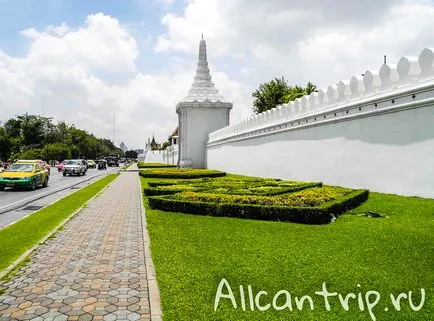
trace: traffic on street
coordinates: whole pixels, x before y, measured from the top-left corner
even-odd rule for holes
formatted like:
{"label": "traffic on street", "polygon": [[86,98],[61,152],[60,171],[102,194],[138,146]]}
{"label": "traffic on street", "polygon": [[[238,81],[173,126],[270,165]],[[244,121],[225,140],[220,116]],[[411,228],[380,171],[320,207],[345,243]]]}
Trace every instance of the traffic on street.
{"label": "traffic on street", "polygon": [[[116,171],[121,167],[106,167],[102,170],[90,167],[84,170],[82,165],[79,169],[80,172],[74,172],[73,164],[67,175],[65,173],[64,167],[60,170],[56,167],[51,167],[48,175],[48,170],[40,171],[40,181],[34,187],[32,184],[19,186],[17,182],[24,184],[25,179],[31,179],[32,172],[19,175],[19,170],[31,170],[28,164],[17,164],[13,164],[9,167],[18,172],[6,171],[0,174],[0,215],[5,212],[9,211],[33,201],[39,197],[43,197],[61,190],[70,188],[81,183],[92,179],[96,177],[103,176]],[[37,168],[35,168],[36,174],[39,173]],[[12,178],[17,181],[15,183]],[[39,166],[37,164],[33,166]]]}

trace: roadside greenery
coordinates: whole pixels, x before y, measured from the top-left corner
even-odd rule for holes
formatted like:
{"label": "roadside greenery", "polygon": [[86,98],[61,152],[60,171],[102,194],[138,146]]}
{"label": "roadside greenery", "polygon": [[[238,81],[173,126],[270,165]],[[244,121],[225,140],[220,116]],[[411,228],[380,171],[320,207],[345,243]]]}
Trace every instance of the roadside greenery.
{"label": "roadside greenery", "polygon": [[53,204],[48,206],[13,224],[0,230],[0,272],[6,268],[24,253],[35,245],[64,220],[76,211],[108,184],[116,178],[119,174],[109,174],[109,175],[67,196]]}
{"label": "roadside greenery", "polygon": [[[324,186],[318,182],[303,182],[285,181],[278,179],[267,179],[230,175],[214,178],[208,177],[190,180],[172,180],[168,183],[163,180],[152,182],[150,186],[144,189],[145,195],[149,196],[149,204],[151,208],[167,211],[201,215],[224,216],[265,220],[287,221],[311,224],[320,224],[329,223],[333,218],[349,209],[357,206],[366,200],[369,192],[365,190],[354,190],[346,188],[331,186]],[[170,179],[176,175],[185,175],[189,173],[195,173],[199,170],[188,169],[182,170],[160,169],[157,177],[162,177],[164,172]],[[144,177],[156,177],[147,175],[147,171],[140,173]]]}
{"label": "roadside greenery", "polygon": [[69,125],[64,122],[54,124],[51,118],[34,115],[26,114],[7,120],[0,128],[0,160],[6,160],[19,158],[24,159],[33,159],[56,160],[61,161],[68,158],[77,158],[81,157],[91,159],[95,159],[101,156],[112,154],[123,155],[123,151],[115,146],[109,139],[98,138],[86,131],[77,128],[73,125]]}
{"label": "roadside greenery", "polygon": [[152,163],[138,162],[138,168],[176,168],[176,165],[173,165],[161,163]]}
{"label": "roadside greenery", "polygon": [[191,179],[195,178],[208,177],[218,177],[225,176],[227,173],[215,170],[199,169],[188,169],[166,168],[157,168],[155,169],[147,169],[143,170],[139,173],[142,177],[157,178],[180,178]]}
{"label": "roadside greenery", "polygon": [[[433,216],[434,200],[375,193],[371,192],[366,202],[342,216],[332,224],[322,225],[310,225],[185,214],[156,210],[149,207],[149,198],[144,196],[148,229],[151,241],[151,250],[160,291],[164,321],[201,320],[256,320],[260,321],[287,320],[372,320],[366,305],[366,294],[370,291],[377,291],[382,297],[371,313],[379,320],[396,320],[403,321],[430,320],[434,309],[434,264],[432,258],[434,254],[434,223]],[[251,312],[248,294],[248,285],[255,295],[261,290],[268,291],[259,301],[262,306],[273,302],[273,296],[281,290],[286,290],[291,295],[292,311],[287,308],[277,312],[272,306],[265,311],[260,311],[253,302],[255,309]],[[328,291],[341,294],[344,300],[348,293],[360,294],[364,304],[361,310],[357,299],[349,299],[347,312],[337,296],[329,297],[330,311],[325,308],[324,298],[314,293],[320,291],[325,281]],[[425,290],[425,300],[421,309],[417,312],[410,308],[408,298],[401,300],[401,310],[397,311],[391,302],[390,294],[396,296],[411,291],[414,305],[421,303],[421,288]],[[216,293],[222,279],[227,279],[237,304],[236,309],[229,298],[222,298],[215,310]],[[301,310],[297,307],[295,297],[300,298],[305,295],[313,299],[314,310],[310,309],[307,300]],[[371,218],[364,216],[369,210],[382,214],[384,218]],[[142,188],[149,188],[153,179],[141,177]],[[243,286],[245,297],[245,311],[241,303],[240,286]],[[281,306],[286,298],[282,294],[277,302]],[[224,287],[224,295],[229,293]]]}
{"label": "roadside greenery", "polygon": [[268,82],[261,84],[257,90],[251,94],[255,99],[253,102],[253,111],[257,114],[261,113],[274,108],[280,105],[285,104],[298,98],[300,98],[305,95],[309,95],[316,91],[316,87],[312,82],[308,82],[304,88],[300,85],[290,86],[285,78],[281,77],[282,78],[276,78]]}
{"label": "roadside greenery", "polygon": [[259,195],[266,196],[275,195],[302,190],[309,187],[321,187],[323,183],[317,182],[305,182],[283,181],[279,179],[266,179],[235,175],[228,175],[226,176],[214,178],[206,177],[198,179],[176,180],[159,180],[150,182],[148,188],[144,189],[144,193],[149,196],[156,195],[171,194],[175,192],[189,191],[200,192],[224,194],[249,195]]}

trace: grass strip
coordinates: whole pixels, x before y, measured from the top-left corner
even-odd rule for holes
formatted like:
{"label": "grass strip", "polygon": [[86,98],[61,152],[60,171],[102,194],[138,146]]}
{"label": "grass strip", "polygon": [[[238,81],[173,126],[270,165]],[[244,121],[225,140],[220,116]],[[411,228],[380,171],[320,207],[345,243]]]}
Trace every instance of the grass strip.
{"label": "grass strip", "polygon": [[108,184],[116,178],[119,174],[110,174],[88,186],[87,186],[40,210],[10,226],[6,227],[0,231],[0,272],[6,268],[24,253],[35,245],[64,220],[76,211]]}

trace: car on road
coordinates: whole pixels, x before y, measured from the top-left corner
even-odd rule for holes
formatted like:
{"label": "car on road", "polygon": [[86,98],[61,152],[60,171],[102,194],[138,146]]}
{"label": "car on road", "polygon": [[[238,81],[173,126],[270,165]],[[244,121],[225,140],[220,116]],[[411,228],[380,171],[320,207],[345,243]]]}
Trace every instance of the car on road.
{"label": "car on road", "polygon": [[107,168],[107,161],[104,159],[100,159],[98,162],[98,170],[106,170]]}
{"label": "car on road", "polygon": [[43,167],[48,171],[48,175],[50,175],[50,165],[46,162],[40,159],[35,159],[37,160],[17,160],[16,163],[38,163],[42,164]]}
{"label": "car on road", "polygon": [[42,164],[38,162],[21,162],[12,164],[6,171],[0,174],[0,190],[4,190],[6,187],[19,188],[23,187],[28,189],[35,190],[39,186],[48,187],[49,176],[48,172]]}
{"label": "car on road", "polygon": [[85,175],[87,171],[87,164],[85,160],[83,159],[70,159],[72,160],[67,160],[63,167],[63,176],[66,176],[67,174],[72,175],[79,175],[77,176]]}
{"label": "car on road", "polygon": [[96,164],[94,160],[89,160],[87,161],[88,165],[88,168],[96,168]]}
{"label": "car on road", "polygon": [[57,164],[58,173],[59,172],[61,172],[62,171],[64,166],[66,162],[66,160],[62,161],[61,163]]}
{"label": "car on road", "polygon": [[120,161],[119,157],[116,155],[110,155],[106,157],[107,162],[107,166],[114,166],[119,167]]}

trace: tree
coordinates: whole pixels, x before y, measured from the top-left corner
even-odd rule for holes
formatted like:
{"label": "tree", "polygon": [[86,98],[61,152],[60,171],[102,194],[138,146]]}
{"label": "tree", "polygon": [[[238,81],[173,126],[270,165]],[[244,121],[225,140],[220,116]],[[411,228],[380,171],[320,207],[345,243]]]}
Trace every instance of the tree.
{"label": "tree", "polygon": [[135,159],[138,157],[138,153],[137,152],[133,150],[130,150],[125,152],[125,156],[126,158]]}
{"label": "tree", "polygon": [[289,87],[286,80],[282,77],[280,78],[276,78],[272,80],[267,83],[260,84],[259,89],[256,90],[252,95],[255,99],[253,103],[253,109],[256,114],[266,111],[284,103],[285,102],[284,98],[289,92]]}
{"label": "tree", "polygon": [[47,124],[50,120],[46,118],[35,115],[30,115],[26,113],[26,114],[17,117],[21,122],[21,137],[24,145],[27,146],[41,147],[44,143],[44,135]]}
{"label": "tree", "polygon": [[30,147],[26,148],[21,152],[15,156],[15,158],[22,159],[43,159],[43,153],[42,149],[38,148],[37,148]]}
{"label": "tree", "polygon": [[49,144],[44,147],[43,152],[44,159],[51,160],[55,160],[62,161],[66,159],[71,158],[71,149],[66,144],[62,143],[55,143],[53,144]]}
{"label": "tree", "polygon": [[284,77],[276,78],[266,83],[260,84],[259,89],[256,90],[252,95],[255,99],[253,103],[253,109],[256,114],[261,113],[278,106],[289,102],[301,97],[305,95],[308,95],[315,91],[316,91],[316,87],[312,82],[308,82],[305,88],[299,85],[295,85],[294,87],[289,86],[287,82]]}
{"label": "tree", "polygon": [[70,126],[63,122],[56,124],[52,123],[52,118],[42,117],[38,115],[31,115],[26,113],[6,121],[2,128],[0,125],[0,158],[23,158],[27,159],[42,158],[48,160],[53,159],[62,160],[66,158],[86,158],[95,159],[100,156],[113,155],[118,155],[122,157],[124,154],[122,150],[114,145],[114,143],[108,139],[104,139],[98,138],[84,130],[78,129],[74,125]]}
{"label": "tree", "polygon": [[7,134],[6,130],[2,127],[0,127],[0,161],[3,160],[7,160],[9,159],[12,148],[12,141],[10,137]]}
{"label": "tree", "polygon": [[163,150],[164,150],[171,145],[169,142],[170,141],[165,141],[162,145],[160,149]]}
{"label": "tree", "polygon": [[10,137],[15,138],[19,138],[21,133],[21,121],[17,119],[12,118],[5,122],[4,128],[6,132]]}
{"label": "tree", "polygon": [[308,82],[305,88],[304,88],[299,85],[293,86],[295,87],[290,88],[289,92],[284,96],[284,100],[286,104],[290,101],[293,101],[298,98],[300,98],[305,95],[309,95],[314,92],[316,91],[316,87],[313,83],[309,82]]}

